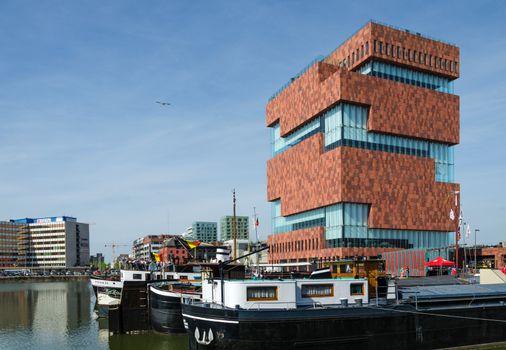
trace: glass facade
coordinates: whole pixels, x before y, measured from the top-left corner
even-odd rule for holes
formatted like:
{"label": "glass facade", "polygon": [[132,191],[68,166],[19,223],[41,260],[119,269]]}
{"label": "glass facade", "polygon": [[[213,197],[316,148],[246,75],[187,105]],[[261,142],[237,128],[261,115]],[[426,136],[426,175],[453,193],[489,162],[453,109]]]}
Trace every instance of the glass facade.
{"label": "glass facade", "polygon": [[342,146],[347,146],[424,157],[429,157],[435,160],[436,164],[436,181],[443,182],[454,182],[454,152],[453,147],[445,144],[416,139],[383,134],[371,132],[368,132],[367,127],[368,108],[361,106],[344,103],[340,103],[324,115],[325,146],[327,150]]}
{"label": "glass facade", "polygon": [[367,225],[370,205],[357,203],[341,203],[284,217],[281,214],[281,204],[278,199],[272,203],[272,233],[280,233],[320,226],[324,227],[328,247],[367,247],[396,248],[436,248],[448,246],[452,241],[454,234],[450,232],[406,230],[369,229]]}
{"label": "glass facade", "polygon": [[441,92],[454,94],[454,83],[449,79],[439,76],[401,67],[394,65],[376,61],[370,61],[356,69],[356,71],[362,74],[378,77],[408,84],[416,86],[430,89]]}
{"label": "glass facade", "polygon": [[301,229],[321,226],[325,226],[325,208],[321,208],[285,217],[281,215],[281,202],[278,200],[272,202],[271,208],[272,230],[273,233],[281,233]]}
{"label": "glass facade", "polygon": [[271,136],[272,156],[276,155],[283,152],[289,148],[294,146],[305,139],[311,136],[320,131],[320,122],[319,118],[317,118],[305,124],[285,137],[281,137],[280,132],[280,127],[279,123],[275,124],[271,129]]}
{"label": "glass facade", "polygon": [[435,160],[436,165],[435,174],[436,181],[443,182],[454,182],[454,147],[445,144],[410,138],[370,132],[367,129],[368,111],[367,107],[345,103],[340,103],[327,112],[307,123],[303,126],[285,137],[280,136],[279,123],[271,128],[271,140],[273,157],[278,154],[295,145],[318,132],[324,132],[324,141],[325,149],[329,150],[341,146],[345,146],[424,157],[429,157]]}

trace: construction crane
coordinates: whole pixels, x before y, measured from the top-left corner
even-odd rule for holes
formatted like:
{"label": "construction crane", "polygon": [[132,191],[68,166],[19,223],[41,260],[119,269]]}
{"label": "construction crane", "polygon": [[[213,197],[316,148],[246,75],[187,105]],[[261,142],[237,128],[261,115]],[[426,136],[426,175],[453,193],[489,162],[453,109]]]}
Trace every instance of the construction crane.
{"label": "construction crane", "polygon": [[105,244],[105,247],[111,247],[112,249],[112,255],[111,268],[114,263],[115,255],[115,248],[118,247],[128,247],[131,245],[123,244],[117,244],[114,242],[109,243],[111,244]]}

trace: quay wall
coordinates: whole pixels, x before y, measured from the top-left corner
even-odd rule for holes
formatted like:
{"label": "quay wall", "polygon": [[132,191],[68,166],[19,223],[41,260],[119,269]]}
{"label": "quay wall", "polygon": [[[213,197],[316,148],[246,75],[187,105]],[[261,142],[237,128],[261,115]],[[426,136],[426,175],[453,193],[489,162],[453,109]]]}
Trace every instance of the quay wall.
{"label": "quay wall", "polygon": [[73,280],[88,280],[90,276],[84,275],[80,275],[76,276],[0,276],[0,283],[24,282],[57,282]]}

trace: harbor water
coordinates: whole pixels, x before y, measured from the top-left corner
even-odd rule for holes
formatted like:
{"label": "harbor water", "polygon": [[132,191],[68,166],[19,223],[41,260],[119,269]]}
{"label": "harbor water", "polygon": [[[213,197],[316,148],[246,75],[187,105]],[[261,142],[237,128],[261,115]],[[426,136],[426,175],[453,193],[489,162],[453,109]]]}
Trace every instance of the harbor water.
{"label": "harbor water", "polygon": [[169,336],[150,332],[137,335],[119,335],[109,336],[107,325],[107,320],[97,320],[93,311],[95,297],[88,279],[58,282],[0,282],[0,349],[13,349],[17,350],[32,349],[44,350],[48,349],[117,349],[184,350],[188,348],[188,339],[186,335]]}

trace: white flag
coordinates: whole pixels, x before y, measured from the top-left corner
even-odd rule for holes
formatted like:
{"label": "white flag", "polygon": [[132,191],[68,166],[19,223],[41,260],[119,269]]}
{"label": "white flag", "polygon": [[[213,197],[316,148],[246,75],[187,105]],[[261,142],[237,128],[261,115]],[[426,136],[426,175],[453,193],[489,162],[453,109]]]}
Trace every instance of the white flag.
{"label": "white flag", "polygon": [[450,218],[453,222],[455,219],[455,215],[453,209],[451,209],[449,215]]}
{"label": "white flag", "polygon": [[466,229],[466,238],[469,239],[471,234],[471,229],[469,224],[467,224]]}

